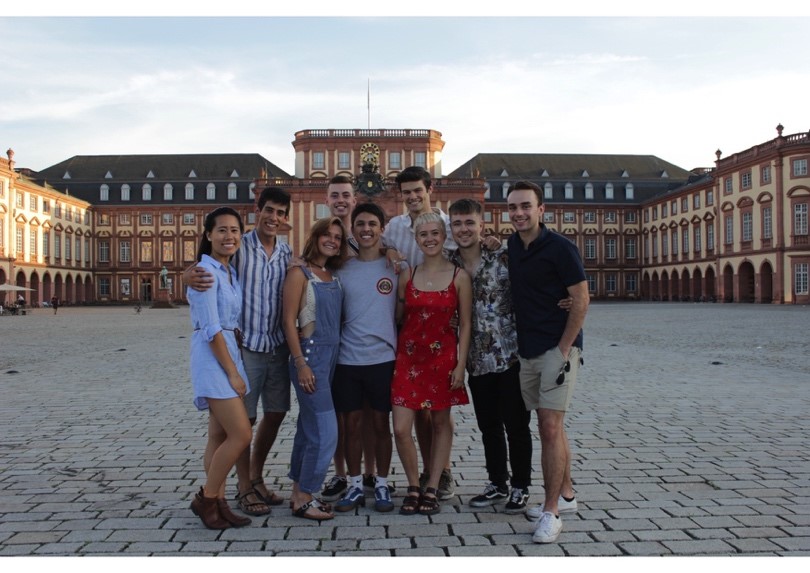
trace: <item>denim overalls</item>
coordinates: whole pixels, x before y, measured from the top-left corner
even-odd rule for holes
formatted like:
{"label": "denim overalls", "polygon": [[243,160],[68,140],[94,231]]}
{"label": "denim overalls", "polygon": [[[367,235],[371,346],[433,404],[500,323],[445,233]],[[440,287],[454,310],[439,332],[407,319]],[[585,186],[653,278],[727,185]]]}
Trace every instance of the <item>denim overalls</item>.
{"label": "denim overalls", "polygon": [[342,301],[342,289],[336,277],[330,282],[312,281],[313,277],[310,269],[302,267],[303,272],[312,283],[316,304],[315,330],[310,337],[301,339],[302,352],[315,377],[315,392],[311,394],[303,392],[299,384],[295,362],[291,357],[289,363],[290,378],[295,389],[299,405],[297,428],[294,440],[288,477],[299,484],[300,491],[312,494],[318,493],[324,481],[337,445],[337,424],[331,391],[331,384],[339,350]]}

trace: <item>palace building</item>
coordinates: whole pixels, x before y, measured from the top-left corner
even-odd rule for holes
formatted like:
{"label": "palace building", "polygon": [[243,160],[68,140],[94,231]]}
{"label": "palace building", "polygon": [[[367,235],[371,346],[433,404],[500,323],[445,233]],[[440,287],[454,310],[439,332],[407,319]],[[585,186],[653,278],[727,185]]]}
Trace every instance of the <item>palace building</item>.
{"label": "palace building", "polygon": [[[651,155],[527,154],[478,154],[446,176],[442,176],[442,133],[428,129],[315,129],[298,131],[294,136],[295,172],[292,176],[258,154],[76,156],[36,173],[13,169],[11,158],[0,173],[0,280],[35,289],[29,293],[31,302],[45,301],[56,291],[75,302],[112,302],[149,301],[156,297],[161,273],[165,267],[170,300],[185,298],[179,275],[194,261],[204,215],[217,205],[230,204],[241,213],[249,230],[255,222],[255,194],[269,184],[286,188],[293,197],[288,228],[279,236],[299,252],[311,224],[328,213],[325,201],[328,179],[339,174],[359,177],[358,200],[380,203],[389,218],[405,211],[392,179],[410,164],[423,166],[434,176],[433,204],[446,212],[452,201],[466,196],[485,203],[485,232],[505,241],[512,232],[506,207],[506,193],[517,180],[535,181],[544,190],[545,224],[575,242],[582,254],[591,296],[597,300],[707,300],[774,303],[807,303],[808,295],[808,226],[810,134],[784,135],[780,124],[777,138],[724,158],[718,150],[715,167],[687,170]],[[30,195],[38,196],[35,208]]]}

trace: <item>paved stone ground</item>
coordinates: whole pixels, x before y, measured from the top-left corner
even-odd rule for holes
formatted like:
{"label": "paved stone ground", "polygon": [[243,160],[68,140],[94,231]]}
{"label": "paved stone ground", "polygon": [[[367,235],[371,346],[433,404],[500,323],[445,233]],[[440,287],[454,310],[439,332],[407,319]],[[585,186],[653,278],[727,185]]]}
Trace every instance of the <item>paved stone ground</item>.
{"label": "paved stone ground", "polygon": [[[192,407],[187,373],[188,309],[134,311],[129,308],[61,308],[57,316],[41,308],[28,317],[0,317],[0,555],[318,555],[431,556],[810,555],[810,455],[807,418],[810,407],[809,309],[804,307],[670,303],[593,304],[586,323],[585,362],[568,420],[580,512],[566,518],[558,544],[538,545],[531,542],[532,525],[522,516],[507,516],[497,509],[473,510],[465,504],[484,484],[483,455],[471,405],[456,410],[456,436],[452,458],[458,496],[434,517],[378,514],[368,507],[321,524],[293,518],[283,506],[248,527],[221,532],[205,530],[187,507],[202,481],[201,459],[207,418]],[[295,405],[268,463],[268,481],[288,497],[290,485],[285,475],[294,431]],[[539,454],[535,451],[533,502],[542,500]],[[401,486],[402,472],[395,454],[393,481]],[[395,498],[398,506],[405,489],[399,486]]]}

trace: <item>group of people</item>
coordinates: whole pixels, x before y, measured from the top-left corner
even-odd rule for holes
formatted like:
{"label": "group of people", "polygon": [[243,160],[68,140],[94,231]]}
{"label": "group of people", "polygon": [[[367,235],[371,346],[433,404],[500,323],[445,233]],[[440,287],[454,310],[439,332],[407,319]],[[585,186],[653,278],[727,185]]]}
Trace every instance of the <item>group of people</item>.
{"label": "group of people", "polygon": [[[559,514],[577,510],[570,473],[570,451],[563,424],[581,360],[582,328],[590,296],[577,247],[542,224],[542,190],[532,182],[517,182],[506,200],[515,231],[504,248],[498,240],[483,241],[483,206],[469,198],[455,201],[446,214],[431,206],[432,180],[427,170],[410,166],[395,178],[408,212],[388,221],[375,203],[357,204],[351,179],[338,176],[329,181],[326,200],[332,215],[314,223],[299,258],[277,236],[289,218],[290,195],[282,189],[268,186],[258,197],[256,228],[245,235],[239,214],[225,206],[207,215],[196,264],[184,273],[192,319],[191,372],[195,406],[209,410],[208,439],[204,457],[206,480],[190,506],[209,529],[246,526],[251,519],[233,513],[225,499],[225,478],[236,465],[238,507],[247,515],[264,515],[285,501],[264,484],[264,465],[290,404],[292,385],[300,408],[288,475],[293,484],[289,504],[294,516],[323,521],[366,504],[366,490],[373,490],[375,511],[386,512],[395,509],[387,477],[393,451],[390,414],[396,448],[408,483],[399,513],[433,515],[454,492],[450,463],[453,435],[452,406],[468,404],[467,379],[484,448],[489,484],[468,502],[475,508],[504,503],[505,513],[526,513],[536,521],[535,543],[555,542],[563,526]],[[542,449],[541,460],[546,499],[538,507],[528,507],[532,452],[531,410],[537,411]],[[264,413],[253,438],[260,396]],[[336,476],[325,482],[334,457]]]}

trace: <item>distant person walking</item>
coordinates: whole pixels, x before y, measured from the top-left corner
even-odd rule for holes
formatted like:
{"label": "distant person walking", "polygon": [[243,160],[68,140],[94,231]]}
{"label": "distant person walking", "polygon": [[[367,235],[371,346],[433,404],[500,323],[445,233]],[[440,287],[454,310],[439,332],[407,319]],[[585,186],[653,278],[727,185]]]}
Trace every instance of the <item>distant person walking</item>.
{"label": "distant person walking", "polygon": [[54,295],[51,299],[51,305],[54,311],[54,315],[56,315],[58,310],[59,303],[59,299],[55,296]]}

